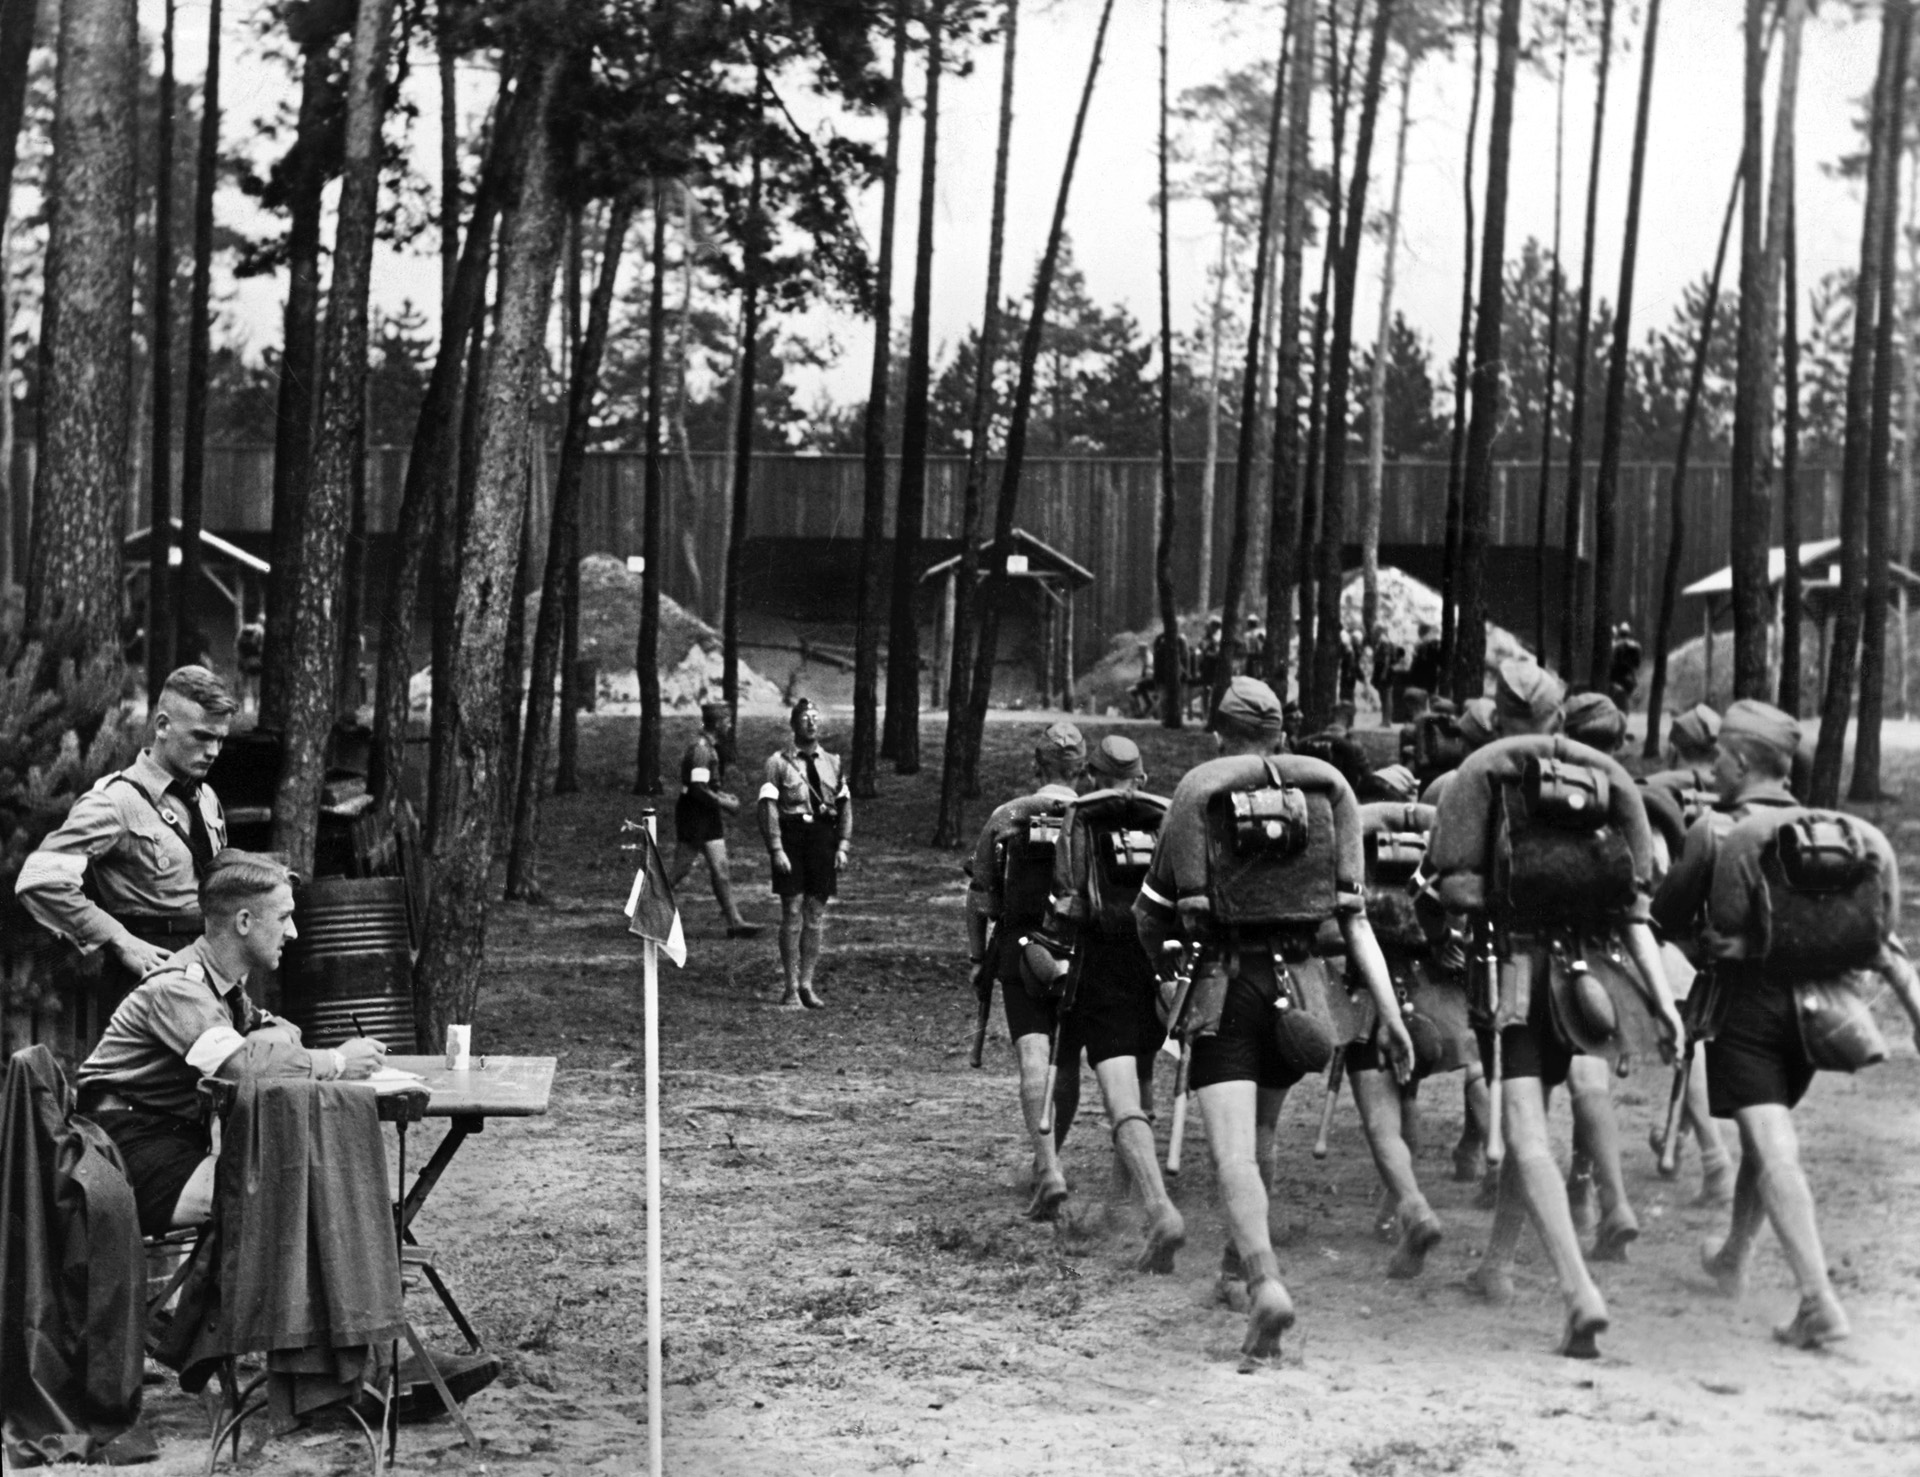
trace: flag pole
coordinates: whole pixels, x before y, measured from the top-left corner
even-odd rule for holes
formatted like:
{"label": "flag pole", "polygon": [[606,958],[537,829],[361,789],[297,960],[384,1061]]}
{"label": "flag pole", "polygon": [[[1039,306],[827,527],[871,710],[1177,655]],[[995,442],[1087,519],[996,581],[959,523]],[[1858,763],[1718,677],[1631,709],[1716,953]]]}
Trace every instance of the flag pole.
{"label": "flag pole", "polygon": [[[648,1316],[647,1347],[648,1436],[651,1477],[663,1477],[662,1386],[662,1301],[663,1291],[660,1204],[661,1170],[660,1161],[658,1019],[659,944],[647,937],[643,947],[646,1243]],[[643,817],[649,845],[656,843],[656,815],[650,807]]]}

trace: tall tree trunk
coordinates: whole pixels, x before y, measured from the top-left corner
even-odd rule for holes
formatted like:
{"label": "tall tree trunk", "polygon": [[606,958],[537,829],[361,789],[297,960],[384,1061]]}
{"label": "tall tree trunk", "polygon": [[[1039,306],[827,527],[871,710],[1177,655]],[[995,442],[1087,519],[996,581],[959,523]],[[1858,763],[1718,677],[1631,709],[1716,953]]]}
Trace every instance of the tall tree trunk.
{"label": "tall tree trunk", "polygon": [[1296,626],[1294,608],[1300,566],[1292,551],[1302,544],[1301,424],[1301,299],[1307,219],[1308,173],[1316,25],[1311,0],[1288,0],[1288,22],[1294,31],[1292,73],[1289,83],[1289,152],[1284,205],[1274,428],[1273,472],[1266,596],[1268,627],[1268,681],[1285,701]]}
{"label": "tall tree trunk", "polygon": [[1898,279],[1899,189],[1905,140],[1904,113],[1914,19],[1911,0],[1896,0],[1900,27],[1888,99],[1880,249],[1881,282],[1878,294],[1866,507],[1865,578],[1859,597],[1863,605],[1860,640],[1858,721],[1848,799],[1855,802],[1880,801],[1881,742],[1885,692],[1891,526],[1892,392],[1897,372],[1895,336],[1901,313]]}
{"label": "tall tree trunk", "polygon": [[1890,125],[1907,64],[1911,38],[1911,10],[1907,0],[1890,0],[1883,13],[1881,54],[1874,96],[1859,267],[1856,279],[1853,340],[1850,351],[1843,453],[1840,534],[1841,569],[1809,798],[1814,805],[1832,806],[1838,802],[1846,731],[1851,714],[1862,623],[1861,601],[1868,578],[1874,401],[1877,384],[1875,335],[1882,293],[1890,291],[1889,262],[1884,254],[1891,197],[1900,147]]}
{"label": "tall tree trunk", "polygon": [[1668,503],[1669,527],[1658,620],[1653,642],[1653,670],[1649,689],[1644,756],[1651,760],[1660,755],[1668,666],[1685,550],[1685,496],[1692,436],[1696,426],[1734,215],[1744,172],[1737,170],[1724,215],[1714,262],[1701,312],[1701,326],[1695,348],[1683,410]]}
{"label": "tall tree trunk", "polygon": [[[1544,661],[1547,650],[1549,496],[1557,399],[1561,314],[1563,296],[1562,241],[1565,117],[1565,104],[1572,0],[1563,0],[1560,22],[1560,43],[1556,83],[1554,166],[1554,218],[1552,243],[1546,380],[1542,421],[1540,472],[1537,486],[1534,558],[1535,594],[1535,655]],[[1656,718],[1650,720],[1649,731],[1658,726]]]}
{"label": "tall tree trunk", "polygon": [[694,265],[698,246],[694,192],[683,185],[681,192],[684,246],[681,262],[681,295],[677,316],[675,386],[669,425],[670,438],[682,472],[680,495],[682,502],[680,557],[687,574],[691,608],[709,619],[713,613],[698,556],[694,526],[698,495],[687,424],[694,295]]}
{"label": "tall tree trunk", "polygon": [[1486,637],[1486,554],[1489,538],[1494,442],[1501,410],[1504,249],[1515,78],[1518,57],[1520,0],[1501,0],[1493,100],[1490,123],[1487,190],[1473,377],[1460,548],[1460,622],[1452,669],[1452,689],[1457,700],[1464,701],[1483,692]]}
{"label": "tall tree trunk", "polygon": [[1453,365],[1454,389],[1444,527],[1441,637],[1443,660],[1450,665],[1458,627],[1458,570],[1465,475],[1469,381],[1472,373],[1469,358],[1473,319],[1475,259],[1477,237],[1474,169],[1483,77],[1485,0],[1473,0],[1474,61],[1462,179],[1463,221],[1463,262],[1456,354]]}
{"label": "tall tree trunk", "polygon": [[1766,7],[1761,0],[1747,0],[1743,36],[1743,157],[1742,246],[1730,474],[1730,564],[1734,634],[1734,697],[1763,697],[1767,689],[1767,635],[1770,625],[1768,563],[1772,529],[1762,467],[1765,451],[1762,434],[1771,364],[1777,346],[1767,328],[1771,318],[1766,282],[1767,251],[1761,227],[1767,198],[1763,192],[1763,90],[1766,60],[1762,37]]}
{"label": "tall tree trunk", "polygon": [[1611,664],[1614,605],[1613,588],[1618,519],[1617,502],[1634,290],[1647,134],[1658,33],[1660,0],[1649,0],[1646,18],[1613,338],[1603,416],[1600,461],[1595,492],[1595,541],[1593,625],[1588,681],[1595,691],[1606,691]]}
{"label": "tall tree trunk", "polygon": [[1231,213],[1238,153],[1238,132],[1229,130],[1227,170],[1224,192],[1226,199],[1220,212],[1220,233],[1214,294],[1209,319],[1209,362],[1207,404],[1207,440],[1196,514],[1198,536],[1196,608],[1204,614],[1211,610],[1214,551],[1214,524],[1219,458],[1223,342],[1225,330],[1225,296],[1230,274],[1229,250],[1233,235]]}
{"label": "tall tree trunk", "polygon": [[1781,600],[1782,656],[1778,706],[1798,718],[1803,705],[1802,657],[1804,602],[1803,574],[1798,551],[1802,540],[1799,491],[1800,385],[1799,302],[1795,167],[1790,157],[1785,172],[1788,180],[1787,231],[1784,249],[1785,326],[1782,339],[1784,416],[1782,446],[1782,523],[1785,558]]}
{"label": "tall tree trunk", "polygon": [[[151,299],[151,441],[148,519],[148,578],[146,620],[146,690],[150,708],[158,702],[161,687],[172,666],[174,616],[171,513],[173,352],[172,348],[174,263],[173,204],[176,68],[176,6],[173,0],[163,0],[162,67],[159,83],[154,204],[154,260]],[[179,582],[181,621],[192,586]],[[10,376],[0,390],[11,394]]]}
{"label": "tall tree trunk", "polygon": [[[370,786],[387,812],[398,802],[409,721],[413,634],[418,614],[422,580],[435,549],[458,546],[453,530],[434,531],[442,505],[452,505],[461,436],[462,371],[470,341],[483,314],[494,230],[507,163],[518,149],[516,122],[523,112],[506,96],[501,97],[465,239],[442,311],[440,341],[415,423],[396,523],[396,558],[380,627]],[[433,670],[440,679],[442,655],[436,644]],[[436,594],[452,582],[436,578]]]}
{"label": "tall tree trunk", "polygon": [[[1163,726],[1177,731],[1184,724],[1183,673],[1178,662],[1179,626],[1172,562],[1177,507],[1173,421],[1173,342],[1170,257],[1169,120],[1169,27],[1171,0],[1161,0],[1158,87],[1158,235],[1159,341],[1161,368],[1158,414],[1159,454],[1159,513],[1155,555],[1156,596],[1160,618],[1159,658],[1153,663]],[[1209,406],[1209,462],[1217,448],[1217,373]],[[1220,297],[1216,290],[1210,337],[1217,371]]]}
{"label": "tall tree trunk", "polygon": [[[435,516],[438,529],[431,677],[431,713],[429,737],[428,812],[425,830],[429,852],[448,822],[455,765],[456,722],[455,689],[457,656],[455,618],[460,578],[460,558],[473,505],[489,335],[484,315],[475,315],[461,390],[461,405],[454,442],[457,449],[450,472],[440,478]],[[500,300],[496,283],[493,310],[493,332],[497,335]]]}
{"label": "tall tree trunk", "polygon": [[213,247],[213,208],[219,161],[221,42],[221,0],[210,0],[208,11],[208,52],[203,90],[201,131],[198,147],[193,218],[193,262],[188,311],[188,353],[180,499],[182,559],[176,593],[176,652],[186,652],[194,627],[190,612],[201,581],[201,532],[203,522],[208,404],[210,389],[211,271]]}
{"label": "tall tree trunk", "polygon": [[117,650],[120,602],[121,518],[130,448],[136,31],[131,0],[62,0],[58,33],[53,148],[48,177],[49,227],[40,352],[41,400],[40,451],[30,530],[26,612],[28,632],[49,633],[70,626],[78,655]]}
{"label": "tall tree trunk", "polygon": [[[558,530],[563,538],[561,577],[557,597],[560,619],[560,645],[557,663],[558,713],[556,722],[554,795],[578,793],[578,718],[584,696],[580,689],[580,524],[576,491],[573,513]],[[570,218],[566,242],[563,296],[566,320],[562,337],[566,375],[561,384],[570,386],[583,351],[581,302],[585,215],[577,209]]]}
{"label": "tall tree trunk", "polygon": [[[540,797],[562,634],[561,589],[570,557],[576,547],[587,440],[610,323],[615,281],[635,205],[631,196],[623,193],[611,201],[599,273],[591,298],[586,327],[572,367],[534,642],[507,870],[506,897],[538,901],[542,895],[538,880]],[[657,401],[657,368],[649,345],[650,405]],[[648,450],[657,470],[657,448]]]}
{"label": "tall tree trunk", "polygon": [[0,384],[8,387],[0,392],[0,593],[8,590],[15,582],[16,557],[14,527],[17,488],[12,473],[15,443],[13,398],[11,392],[12,355],[11,348],[10,238],[0,211]]}
{"label": "tall tree trunk", "polygon": [[969,744],[974,648],[980,620],[979,546],[994,395],[994,369],[1000,354],[1001,287],[1018,28],[1018,0],[1006,0],[1001,85],[984,306],[970,410],[970,434],[954,598],[954,613],[940,801],[932,845],[954,848],[966,844],[964,801],[977,792],[977,753]]}
{"label": "tall tree trunk", "polygon": [[1589,379],[1598,201],[1607,96],[1611,68],[1614,0],[1602,0],[1601,33],[1583,235],[1581,288],[1578,303],[1573,361],[1570,368],[1571,398],[1568,416],[1568,459],[1562,541],[1563,577],[1563,621],[1558,647],[1560,672],[1570,674],[1585,644],[1580,626],[1585,604],[1581,597],[1581,566],[1585,443]]}
{"label": "tall tree trunk", "polygon": [[[665,303],[667,195],[657,179],[652,184],[651,280],[648,305],[647,401],[645,415],[642,603],[635,662],[642,702],[634,790],[637,795],[661,794],[661,691],[659,675],[659,635],[665,512],[662,382],[665,357],[666,315]],[[693,243],[688,239],[683,248],[690,254]]]}
{"label": "tall tree trunk", "polygon": [[348,84],[346,145],[321,364],[321,388],[300,545],[292,567],[275,571],[278,580],[293,584],[283,767],[274,805],[273,843],[295,871],[311,876],[326,744],[337,711],[337,663],[342,562],[356,463],[364,463],[368,293],[377,214],[382,116],[388,91],[385,72],[394,0],[363,0],[356,17]]}
{"label": "tall tree trunk", "polygon": [[302,86],[288,188],[287,284],[276,409],[270,555],[273,576],[268,584],[258,724],[263,730],[284,731],[291,697],[295,585],[293,569],[303,543],[319,373],[322,194],[326,181],[323,136],[339,99],[328,48],[331,38],[322,34],[302,44]]}
{"label": "tall tree trunk", "polygon": [[1345,229],[1334,276],[1334,301],[1325,434],[1324,475],[1319,542],[1318,637],[1310,693],[1304,704],[1311,722],[1325,723],[1338,699],[1339,668],[1343,645],[1341,603],[1346,532],[1346,476],[1353,323],[1373,138],[1377,120],[1394,0],[1375,0],[1374,24],[1362,93],[1351,186],[1343,206]]}
{"label": "tall tree trunk", "polygon": [[1275,181],[1282,150],[1282,126],[1290,37],[1283,22],[1274,78],[1274,88],[1261,181],[1260,208],[1255,245],[1255,263],[1242,382],[1235,469],[1232,530],[1223,595],[1221,646],[1213,677],[1214,702],[1224,693],[1242,647],[1241,612],[1252,523],[1252,493],[1261,422],[1260,371],[1265,324],[1270,254],[1267,247],[1273,228]]}
{"label": "tall tree trunk", "polygon": [[435,880],[415,982],[416,1018],[423,1039],[441,1039],[446,1024],[473,1020],[486,941],[489,867],[493,858],[495,795],[502,758],[499,659],[508,616],[505,599],[520,538],[520,489],[532,410],[543,367],[544,345],[563,220],[549,119],[565,63],[554,55],[542,60],[533,89],[517,180],[517,197],[504,229],[501,253],[498,323],[484,373],[472,510],[462,533],[454,637],[454,769],[447,786],[447,819],[432,843],[430,858]]}
{"label": "tall tree trunk", "polygon": [[11,188],[26,94],[38,0],[0,0],[0,183],[0,250],[0,384],[9,387],[0,394],[0,591],[16,579],[17,552],[14,546],[14,510],[19,489],[13,482],[13,431],[10,266],[10,224]]}
{"label": "tall tree trunk", "polygon": [[1396,139],[1395,164],[1381,282],[1381,303],[1369,389],[1369,468],[1361,512],[1362,574],[1363,578],[1362,625],[1363,640],[1371,641],[1379,610],[1379,546],[1381,534],[1385,452],[1384,437],[1387,368],[1390,357],[1392,314],[1410,111],[1410,93],[1413,59],[1403,59],[1400,89],[1400,116]]}
{"label": "tall tree trunk", "polygon": [[454,48],[454,19],[449,0],[438,0],[435,12],[435,29],[440,133],[439,146],[440,189],[438,230],[441,271],[441,301],[443,325],[455,295],[460,254],[460,179],[456,60]]}
{"label": "tall tree trunk", "polygon": [[532,467],[534,455],[543,453],[538,413],[531,415],[526,441],[520,453],[520,496],[519,541],[511,572],[511,595],[506,614],[505,633],[499,665],[500,747],[494,791],[494,828],[499,833],[510,828],[521,746],[523,712],[526,698],[526,605],[531,592],[532,534],[535,484]]}
{"label": "tall tree trunk", "polygon": [[885,533],[888,404],[890,388],[893,272],[901,126],[906,54],[906,6],[895,0],[892,29],[893,55],[882,182],[882,212],[873,319],[875,337],[867,403],[863,418],[863,512],[856,615],[853,733],[848,766],[849,786],[856,799],[877,796],[879,619],[882,604],[881,547]]}
{"label": "tall tree trunk", "polygon": [[887,700],[881,754],[893,759],[897,774],[910,775],[919,771],[920,645],[917,612],[925,502],[931,348],[930,323],[934,245],[940,84],[944,52],[944,0],[933,0],[926,17],[927,53],[915,274],[902,421],[901,473],[896,508],[888,647]]}
{"label": "tall tree trunk", "polygon": [[735,415],[729,529],[725,566],[723,602],[723,690],[725,703],[737,714],[739,650],[738,613],[742,560],[747,530],[752,467],[760,312],[760,252],[763,164],[757,143],[753,153],[742,256],[746,280],[742,297],[740,341],[735,370]]}
{"label": "tall tree trunk", "polygon": [[1047,240],[1036,271],[1029,316],[1021,344],[1015,395],[1011,406],[989,571],[984,585],[975,671],[969,695],[966,773],[976,779],[998,648],[999,602],[1012,541],[1039,355],[1065,228],[1068,203],[1113,9],[1113,0],[1104,0],[1055,202]]}

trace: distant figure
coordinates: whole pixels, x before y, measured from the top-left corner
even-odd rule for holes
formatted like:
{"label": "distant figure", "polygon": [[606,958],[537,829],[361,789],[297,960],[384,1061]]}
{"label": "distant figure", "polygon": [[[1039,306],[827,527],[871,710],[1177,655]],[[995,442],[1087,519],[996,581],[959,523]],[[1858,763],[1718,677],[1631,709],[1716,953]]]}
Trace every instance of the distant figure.
{"label": "distant figure", "polygon": [[1338,676],[1340,701],[1349,705],[1353,704],[1361,666],[1361,641],[1358,631],[1343,628],[1340,639]]}
{"label": "distant figure", "polygon": [[260,614],[242,626],[236,641],[236,655],[240,679],[240,700],[242,712],[257,709],[266,631],[264,614]]}
{"label": "distant figure", "polygon": [[1419,625],[1419,639],[1406,671],[1406,686],[1422,688],[1429,693],[1437,691],[1441,685],[1442,648],[1438,632],[1432,624],[1424,622]]}
{"label": "distant figure", "polygon": [[724,703],[701,704],[702,730],[684,753],[681,766],[682,791],[675,808],[676,856],[670,883],[678,889],[699,859],[705,859],[712,888],[729,938],[755,938],[761,930],[741,915],[733,893],[726,836],[728,821],[739,809],[739,799],[725,788],[726,771],[735,754],[733,711]]}
{"label": "distant figure", "polygon": [[1370,675],[1384,720],[1391,721],[1399,712],[1399,693],[1405,689],[1408,654],[1404,648],[1392,640],[1384,624],[1376,624],[1373,631]]}
{"label": "distant figure", "polygon": [[1219,666],[1223,649],[1223,621],[1219,616],[1209,617],[1205,634],[1200,648],[1198,677],[1201,684],[1210,691],[1219,681]]}
{"label": "distant figure", "polygon": [[1623,621],[1614,630],[1609,669],[1609,689],[1614,702],[1623,711],[1628,709],[1639,682],[1639,675],[1643,657],[1643,649],[1634,634],[1631,624]]}
{"label": "distant figure", "polygon": [[1245,619],[1245,630],[1243,638],[1243,669],[1245,674],[1266,680],[1268,635],[1259,615],[1249,613]]}

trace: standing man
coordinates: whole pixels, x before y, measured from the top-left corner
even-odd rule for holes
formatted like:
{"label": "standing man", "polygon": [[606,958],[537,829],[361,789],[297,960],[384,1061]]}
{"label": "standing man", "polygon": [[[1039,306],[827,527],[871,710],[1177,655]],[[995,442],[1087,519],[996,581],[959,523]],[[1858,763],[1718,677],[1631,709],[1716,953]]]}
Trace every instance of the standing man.
{"label": "standing man", "polygon": [[723,703],[701,704],[702,730],[685,752],[681,764],[682,791],[675,808],[676,858],[670,882],[677,889],[684,881],[698,858],[705,857],[711,884],[730,938],[756,938],[761,930],[742,917],[732,891],[726,836],[727,820],[739,810],[739,799],[725,789],[726,770],[734,755],[734,721],[731,709]]}
{"label": "standing man", "polygon": [[[1087,759],[1084,740],[1076,725],[1062,720],[1047,727],[1034,747],[1035,791],[997,806],[984,825],[968,865],[967,925],[970,962],[976,970],[987,969],[1000,986],[1004,1015],[1019,1067],[1021,1107],[1032,1146],[1033,1195],[1025,1213],[1032,1220],[1053,1220],[1069,1191],[1060,1165],[1054,1125],[1048,1125],[1047,1075],[1055,1016],[1053,1003],[1035,999],[1022,974],[1020,941],[1025,930],[1040,928],[1047,921],[1061,816],[1074,798]],[[1028,823],[1050,815],[1053,823],[1036,833]],[[1037,854],[1045,833],[1053,837],[1045,856]]]}
{"label": "standing man", "polygon": [[1246,674],[1266,680],[1268,634],[1258,614],[1250,613],[1245,618],[1245,633],[1243,639],[1244,663]]}
{"label": "standing man", "polygon": [[[1199,1100],[1231,1237],[1222,1268],[1224,1282],[1244,1274],[1249,1313],[1243,1354],[1270,1358],[1295,1317],[1272,1244],[1268,1218],[1271,1148],[1286,1092],[1314,1067],[1284,1045],[1276,1023],[1296,1014],[1319,1017],[1329,1003],[1325,965],[1310,952],[1321,924],[1337,920],[1350,962],[1381,1012],[1383,1044],[1401,1082],[1412,1071],[1412,1051],[1385,962],[1366,918],[1360,816],[1351,788],[1331,764],[1283,753],[1283,711],[1271,688],[1255,678],[1233,679],[1215,711],[1212,727],[1222,756],[1190,769],[1177,786],[1134,909],[1138,936],[1150,959],[1185,958],[1192,970],[1184,1018],[1169,1023],[1192,1040],[1190,1083]],[[1264,836],[1286,838],[1277,871],[1262,848],[1256,866],[1245,863],[1250,843],[1235,824],[1231,796],[1257,790],[1277,813]],[[1231,877],[1213,867],[1223,841],[1236,866]],[[1172,982],[1163,976],[1161,991],[1171,1005]],[[1251,877],[1261,896],[1246,896],[1246,877]]]}
{"label": "standing man", "polygon": [[[1815,1075],[1798,1022],[1796,986],[1844,971],[1786,963],[1772,888],[1784,884],[1777,834],[1796,820],[1833,815],[1801,809],[1786,785],[1800,740],[1800,724],[1785,712],[1750,699],[1729,708],[1721,729],[1715,770],[1721,806],[1689,830],[1683,852],[1654,899],[1653,919],[1671,937],[1697,941],[1711,979],[1712,1017],[1703,1032],[1711,1113],[1736,1120],[1743,1152],[1733,1191],[1731,1226],[1723,1243],[1703,1248],[1703,1264],[1725,1295],[1739,1296],[1761,1222],[1771,1221],[1801,1293],[1797,1313],[1774,1337],[1798,1348],[1814,1348],[1848,1337],[1850,1323],[1833,1289],[1790,1115]],[[1858,939],[1876,972],[1892,987],[1920,1037],[1920,992],[1896,930],[1900,914],[1897,863],[1882,833],[1854,817],[1833,817],[1850,835],[1878,892],[1877,938]],[[1870,915],[1850,889],[1826,893],[1821,910],[1839,931],[1852,932]],[[1835,964],[1844,962],[1838,938],[1824,952]]]}
{"label": "standing man", "polygon": [[197,886],[213,856],[226,845],[226,825],[219,801],[204,779],[221,750],[237,703],[219,678],[203,666],[182,666],[167,677],[156,705],[150,743],[128,768],[103,778],[75,802],[66,819],[25,861],[16,884],[16,895],[34,919],[84,956],[103,955],[106,967],[77,1024],[90,1039],[135,984],[202,932]]}
{"label": "standing man", "polygon": [[819,710],[812,700],[802,697],[790,710],[791,743],[767,758],[757,804],[761,830],[769,851],[773,890],[783,903],[779,945],[785,986],[779,1007],[821,1009],[824,1004],[814,989],[814,975],[822,946],[827,909],[837,890],[837,877],[848,863],[853,821],[850,793],[843,781],[839,759],[819,745]]}

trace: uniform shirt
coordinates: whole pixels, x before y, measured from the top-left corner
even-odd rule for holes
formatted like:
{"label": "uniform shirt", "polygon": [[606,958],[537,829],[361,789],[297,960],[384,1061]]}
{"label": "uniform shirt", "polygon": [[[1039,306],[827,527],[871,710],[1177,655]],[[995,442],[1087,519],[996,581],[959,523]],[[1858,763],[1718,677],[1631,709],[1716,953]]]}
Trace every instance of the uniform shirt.
{"label": "uniform shirt", "polygon": [[116,1009],[97,1046],[76,1074],[77,1087],[111,1090],[139,1110],[187,1119],[198,1118],[197,1084],[244,1046],[246,1034],[269,1024],[282,1024],[247,997],[243,979],[225,976],[214,966],[201,938],[172,956],[166,965],[148,975]]}
{"label": "uniform shirt", "polygon": [[966,869],[970,877],[969,905],[977,913],[989,918],[1000,918],[1003,908],[1002,877],[999,862],[1000,847],[1029,817],[1053,808],[1065,806],[1077,798],[1076,792],[1069,784],[1047,783],[1031,794],[1005,802],[992,812],[980,833]]}
{"label": "uniform shirt", "polygon": [[1702,804],[1710,808],[1718,806],[1717,786],[1712,767],[1703,766],[1659,771],[1644,776],[1640,783],[1650,790],[1660,790],[1667,793],[1684,814],[1698,811]]}
{"label": "uniform shirt", "polygon": [[1339,771],[1323,761],[1299,755],[1274,756],[1270,761],[1256,755],[1218,757],[1190,769],[1175,789],[1135,911],[1149,916],[1169,932],[1177,926],[1179,904],[1208,898],[1208,803],[1215,794],[1271,787],[1275,770],[1283,783],[1329,794],[1335,831],[1336,911],[1341,914],[1364,914],[1364,868],[1360,812],[1351,788]]}
{"label": "uniform shirt", "polygon": [[[840,761],[821,746],[809,757],[792,742],[767,759],[757,800],[774,802],[780,817],[815,820],[836,814],[850,802],[850,793],[842,779]],[[817,789],[809,779],[806,761],[810,757],[814,760],[819,782]]]}
{"label": "uniform shirt", "polygon": [[1439,800],[1427,861],[1436,901],[1449,911],[1483,912],[1494,867],[1492,822],[1497,793],[1506,782],[1520,780],[1528,758],[1557,759],[1603,770],[1610,782],[1610,823],[1620,834],[1631,852],[1636,895],[1626,914],[1627,921],[1646,921],[1652,889],[1653,837],[1638,787],[1617,760],[1590,747],[1556,735],[1521,735],[1497,740],[1470,753],[1453,775]]}
{"label": "uniform shirt", "polygon": [[[103,778],[76,801],[65,821],[25,860],[16,884],[16,896],[38,922],[85,954],[133,936],[116,918],[122,915],[192,916],[198,912],[198,878],[185,799],[166,770],[145,749],[129,768]],[[224,812],[210,786],[199,785],[197,801],[212,853],[226,846]],[[82,888],[90,873],[97,904]]]}
{"label": "uniform shirt", "polygon": [[[1764,815],[1776,823],[1801,805],[1780,780],[1767,780],[1747,787],[1727,803],[1706,814],[1690,828],[1680,857],[1673,865],[1653,899],[1652,919],[1668,939],[1684,947],[1698,942],[1703,958],[1742,959],[1756,953],[1759,939],[1751,913],[1751,901],[1761,886],[1759,859],[1774,826],[1744,824]],[[1876,828],[1864,827],[1867,843],[1879,856],[1890,926],[1896,926],[1899,915],[1897,865],[1884,837]]]}
{"label": "uniform shirt", "polygon": [[[681,764],[682,796],[712,806],[714,802],[711,794],[724,788],[725,766],[716,746],[706,732],[701,732],[684,753]],[[695,790],[694,786],[703,786],[703,790]]]}

